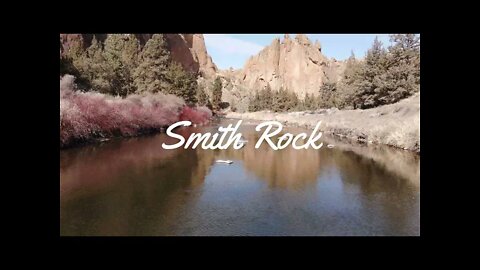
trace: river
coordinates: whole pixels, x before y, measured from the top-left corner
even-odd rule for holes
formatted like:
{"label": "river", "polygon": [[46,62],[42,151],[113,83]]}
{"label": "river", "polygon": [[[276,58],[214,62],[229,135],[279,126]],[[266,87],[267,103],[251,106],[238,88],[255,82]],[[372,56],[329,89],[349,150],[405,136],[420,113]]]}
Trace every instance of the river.
{"label": "river", "polygon": [[[176,144],[177,140],[162,134],[126,139],[114,139],[103,143],[68,149],[60,151],[60,235],[65,236],[282,236],[325,236],[420,235],[420,159],[417,154],[384,146],[355,144],[335,138],[322,137],[322,142],[334,144],[335,148],[296,150],[291,147],[274,152],[265,142],[260,149],[254,149],[254,144],[261,135],[253,129],[257,123],[243,121],[240,131],[249,142],[241,150],[163,149],[162,143]],[[237,121],[222,119],[207,126],[182,128],[175,131],[187,137],[193,132],[216,132],[217,128]],[[214,163],[218,159],[233,159],[233,165]],[[290,133],[311,132],[297,128],[286,128]]]}

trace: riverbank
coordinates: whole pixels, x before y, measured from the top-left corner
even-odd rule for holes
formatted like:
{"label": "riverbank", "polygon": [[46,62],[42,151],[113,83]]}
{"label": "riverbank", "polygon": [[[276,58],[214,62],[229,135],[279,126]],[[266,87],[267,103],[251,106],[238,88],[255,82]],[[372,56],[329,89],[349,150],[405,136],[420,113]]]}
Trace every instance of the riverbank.
{"label": "riverbank", "polygon": [[225,115],[226,118],[241,119],[260,121],[270,121],[275,120],[287,125],[303,127],[311,129],[320,121],[322,120],[321,129],[324,133],[347,138],[360,142],[365,143],[383,144],[419,153],[420,151],[420,95],[418,94],[397,103],[364,110],[349,110],[327,109],[318,110],[314,112],[310,111],[283,113],[278,113],[266,111],[243,113],[230,112]]}
{"label": "riverbank", "polygon": [[167,95],[160,93],[150,93],[132,94],[125,97],[114,96],[93,92],[84,92],[76,89],[73,76],[65,75],[60,81],[60,145],[61,149],[119,137],[131,137],[158,132],[179,121],[188,120],[195,124],[202,124],[208,122],[212,116],[212,112],[206,107],[189,107],[182,98],[172,95]]}

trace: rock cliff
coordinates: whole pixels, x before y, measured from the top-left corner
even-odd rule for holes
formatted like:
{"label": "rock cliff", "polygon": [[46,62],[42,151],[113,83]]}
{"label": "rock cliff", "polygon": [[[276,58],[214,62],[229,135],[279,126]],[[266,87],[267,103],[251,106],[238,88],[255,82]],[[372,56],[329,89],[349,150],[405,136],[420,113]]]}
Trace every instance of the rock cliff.
{"label": "rock cliff", "polygon": [[289,35],[285,35],[283,40],[278,39],[274,39],[272,43],[247,61],[239,75],[239,83],[250,89],[263,89],[268,83],[273,90],[277,90],[282,87],[295,92],[302,98],[306,93],[313,94],[317,94],[320,86],[327,81],[337,81],[344,68],[343,62],[336,61],[335,59],[329,59],[321,53],[321,44],[317,41],[313,45],[306,35],[300,34],[292,39]]}

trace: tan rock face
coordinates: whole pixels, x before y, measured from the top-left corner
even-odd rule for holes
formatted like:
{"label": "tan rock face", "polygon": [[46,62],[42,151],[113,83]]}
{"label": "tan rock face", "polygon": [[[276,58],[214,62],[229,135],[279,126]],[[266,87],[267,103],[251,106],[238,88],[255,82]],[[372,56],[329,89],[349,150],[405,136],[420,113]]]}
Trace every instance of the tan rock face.
{"label": "tan rock face", "polygon": [[193,72],[200,72],[203,77],[211,78],[216,74],[217,68],[208,54],[205,44],[203,34],[166,34],[167,42],[169,46],[173,60],[179,62],[186,69]]}
{"label": "tan rock face", "polygon": [[200,34],[189,35],[192,36],[192,46],[191,44],[192,53],[197,56],[197,60],[199,64],[199,69],[205,77],[214,77],[218,70],[211,57],[208,53],[206,47],[203,35]]}
{"label": "tan rock face", "polygon": [[252,90],[265,88],[268,83],[272,89],[277,90],[282,87],[295,92],[302,98],[306,93],[313,94],[317,94],[320,86],[327,80],[338,81],[344,63],[326,58],[321,52],[321,47],[319,42],[312,44],[306,35],[301,34],[293,39],[287,34],[281,42],[277,37],[269,46],[265,48],[258,54],[249,59],[242,70],[239,79],[241,84]]}
{"label": "tan rock face", "polygon": [[185,69],[191,72],[199,72],[199,67],[198,58],[196,54],[192,50],[191,42],[189,43],[185,37],[187,35],[177,34],[167,34],[166,38],[169,50],[173,61],[180,63]]}

